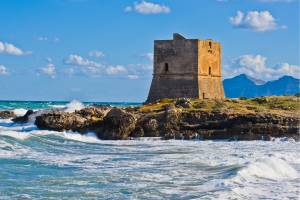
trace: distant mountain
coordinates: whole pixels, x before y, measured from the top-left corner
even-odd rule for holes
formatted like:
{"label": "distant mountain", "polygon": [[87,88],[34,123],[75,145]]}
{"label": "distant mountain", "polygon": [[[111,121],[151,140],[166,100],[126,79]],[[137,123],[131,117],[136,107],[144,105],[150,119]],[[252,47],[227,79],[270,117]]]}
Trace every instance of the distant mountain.
{"label": "distant mountain", "polygon": [[246,75],[246,77],[257,85],[262,85],[266,83],[267,82],[259,79],[256,79],[252,77]]}
{"label": "distant mountain", "polygon": [[225,92],[225,96],[230,98],[241,97],[250,97],[263,96],[278,95],[282,95],[286,94],[293,95],[299,92],[300,86],[300,80],[290,76],[283,76],[277,80],[266,82],[252,78],[244,74],[242,74],[232,78],[223,80],[223,83]]}

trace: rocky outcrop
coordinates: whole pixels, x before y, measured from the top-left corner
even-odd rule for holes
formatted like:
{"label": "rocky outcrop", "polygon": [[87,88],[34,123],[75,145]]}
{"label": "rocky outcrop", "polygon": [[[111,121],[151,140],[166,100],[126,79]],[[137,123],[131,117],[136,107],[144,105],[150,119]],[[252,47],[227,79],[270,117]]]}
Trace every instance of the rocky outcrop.
{"label": "rocky outcrop", "polygon": [[36,117],[36,119],[35,124],[36,124],[38,128],[58,131],[69,130],[81,132],[84,128],[85,123],[86,119],[77,114],[60,112],[54,112],[50,113],[44,114]]}
{"label": "rocky outcrop", "polygon": [[102,139],[118,139],[116,140],[124,139],[128,139],[129,136],[134,129],[135,129],[136,119],[134,115],[123,110],[119,108],[112,108],[107,114],[99,125],[99,128],[95,129],[97,131],[95,131],[98,137]]}
{"label": "rocky outcrop", "polygon": [[16,123],[27,123],[29,120],[30,115],[34,114],[34,111],[32,110],[28,110],[25,114],[24,116],[21,116],[13,118],[12,121]]}
{"label": "rocky outcrop", "polygon": [[[261,107],[260,103],[255,102],[250,105],[244,103],[237,100],[227,100],[223,102],[217,101],[210,104],[207,102],[190,102],[189,100],[181,99],[170,103],[158,103],[146,105],[139,107],[123,108],[101,107],[91,107],[80,110],[73,113],[67,113],[55,111],[38,116],[35,122],[38,128],[61,131],[66,130],[72,130],[77,132],[84,133],[92,131],[101,139],[127,139],[135,137],[160,137],[164,139],[195,139],[250,140],[269,140],[274,137],[288,137],[300,140],[299,130],[300,118],[293,109],[290,104],[286,104],[292,109],[291,111],[281,110],[272,110]],[[241,107],[232,107],[237,105]],[[280,105],[285,107],[285,104]]]}
{"label": "rocky outcrop", "polygon": [[7,119],[12,118],[16,116],[14,112],[15,111],[9,110],[2,110],[4,111],[0,111],[0,119]]}
{"label": "rocky outcrop", "polygon": [[72,113],[57,111],[50,112],[42,114],[36,117],[35,124],[36,124],[38,128],[59,131],[70,130],[84,133],[84,132],[88,131],[99,121],[103,120],[103,119],[106,114],[111,108],[112,107],[106,106],[98,106],[96,107],[89,107],[76,111]]}

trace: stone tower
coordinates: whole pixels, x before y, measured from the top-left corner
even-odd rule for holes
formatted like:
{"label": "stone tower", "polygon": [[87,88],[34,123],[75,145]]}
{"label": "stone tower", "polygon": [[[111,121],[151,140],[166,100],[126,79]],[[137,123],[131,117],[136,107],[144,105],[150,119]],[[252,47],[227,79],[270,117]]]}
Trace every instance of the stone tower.
{"label": "stone tower", "polygon": [[166,98],[179,98],[184,97],[188,98],[211,99],[224,99],[224,93],[221,75],[221,44],[210,39],[206,40],[190,39],[185,38],[179,34],[175,33],[173,36],[173,40],[154,40],[154,64],[153,77],[148,97],[147,102],[152,102],[159,99]]}

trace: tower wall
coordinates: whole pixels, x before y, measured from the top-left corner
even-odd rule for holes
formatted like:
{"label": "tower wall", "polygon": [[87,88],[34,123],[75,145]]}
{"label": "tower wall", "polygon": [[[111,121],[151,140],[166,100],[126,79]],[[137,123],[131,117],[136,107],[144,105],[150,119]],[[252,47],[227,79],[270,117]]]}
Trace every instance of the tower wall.
{"label": "tower wall", "polygon": [[198,80],[199,98],[206,99],[224,99],[224,94],[221,73],[221,47],[220,43],[209,40],[199,40],[198,43]]}
{"label": "tower wall", "polygon": [[199,96],[197,76],[198,66],[198,44],[197,40],[187,40],[183,38],[177,38],[174,35],[174,40],[159,40],[155,41],[154,46],[154,66],[153,77],[149,94],[147,102],[151,102],[159,99],[166,98],[178,98],[183,97],[194,98],[198,98]]}
{"label": "tower wall", "polygon": [[154,62],[153,77],[147,102],[151,102],[165,98],[179,98],[184,97],[189,98],[220,99],[224,98],[224,94],[221,76],[221,47],[220,43],[209,40],[187,39],[178,34],[174,34],[173,40],[156,40],[154,43]]}

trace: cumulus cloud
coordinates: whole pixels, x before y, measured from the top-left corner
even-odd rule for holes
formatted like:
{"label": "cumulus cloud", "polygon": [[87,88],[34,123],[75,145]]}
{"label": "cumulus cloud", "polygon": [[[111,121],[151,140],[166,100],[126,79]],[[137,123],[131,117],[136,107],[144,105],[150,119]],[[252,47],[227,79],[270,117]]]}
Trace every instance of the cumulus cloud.
{"label": "cumulus cloud", "polygon": [[4,65],[0,65],[0,75],[7,75],[8,73],[6,67]]}
{"label": "cumulus cloud", "polygon": [[50,63],[48,64],[44,67],[40,69],[40,72],[43,74],[48,76],[52,78],[55,78],[56,73],[56,69],[54,64]]}
{"label": "cumulus cloud", "polygon": [[89,54],[90,57],[94,57],[98,58],[106,56],[104,54],[104,53],[98,50],[92,50],[94,51],[90,51]]}
{"label": "cumulus cloud", "polygon": [[[263,32],[273,30],[277,28],[278,28],[278,26],[276,22],[276,20],[271,14],[269,11],[250,11],[246,14],[241,11],[237,11],[236,15],[232,17],[229,18],[230,23],[235,27],[240,28],[244,28],[253,30],[259,32]],[[282,29],[286,26],[281,26]]]}
{"label": "cumulus cloud", "polygon": [[246,74],[252,77],[263,80],[267,81],[270,80],[274,80],[286,75],[292,76],[296,78],[300,78],[300,66],[288,64],[289,63],[284,63],[276,64],[278,65],[271,67],[266,64],[267,58],[263,56],[258,54],[259,55],[243,55],[233,60],[230,64],[226,65],[224,65],[223,70],[223,74],[225,78],[232,77],[241,74]]}
{"label": "cumulus cloud", "polygon": [[21,49],[10,43],[8,43],[0,41],[0,53],[2,53],[6,54],[19,56],[27,54],[30,54],[30,52],[25,52]]}
{"label": "cumulus cloud", "polygon": [[125,8],[125,12],[134,12],[132,11],[142,14],[151,14],[170,13],[171,9],[167,6],[155,3],[144,1],[140,1],[142,2],[137,2],[132,6],[128,6]]}
{"label": "cumulus cloud", "polygon": [[83,66],[99,68],[103,66],[99,63],[86,59],[79,55],[75,54],[71,54],[66,60],[65,58],[65,64],[72,65]]}
{"label": "cumulus cloud", "polygon": [[110,66],[106,69],[106,73],[109,75],[113,75],[127,72],[127,70],[124,66],[120,65],[115,65],[117,66]]}
{"label": "cumulus cloud", "polygon": [[79,55],[75,54],[71,54],[64,62],[65,64],[74,66],[78,66],[80,67],[80,71],[87,75],[92,76],[99,76],[101,73],[104,66],[100,63],[86,59]]}

